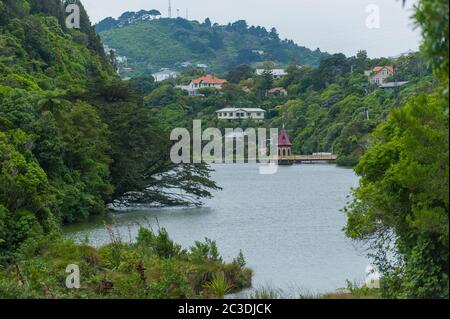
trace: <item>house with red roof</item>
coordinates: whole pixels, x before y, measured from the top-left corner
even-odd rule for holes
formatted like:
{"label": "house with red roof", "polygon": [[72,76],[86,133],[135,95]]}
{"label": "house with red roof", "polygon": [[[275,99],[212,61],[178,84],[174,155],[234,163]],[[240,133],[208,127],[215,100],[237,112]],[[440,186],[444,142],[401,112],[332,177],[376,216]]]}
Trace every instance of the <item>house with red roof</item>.
{"label": "house with red roof", "polygon": [[219,90],[222,89],[223,85],[227,83],[227,81],[223,79],[221,79],[211,74],[209,74],[193,80],[192,80],[190,84],[186,86],[187,85],[184,85],[176,86],[189,92],[189,95],[193,96],[197,95],[197,91],[200,89],[207,88],[214,88]]}
{"label": "house with red roof", "polygon": [[221,89],[224,84],[228,82],[227,81],[219,78],[211,74],[209,74],[193,80],[192,81],[190,85],[193,89],[208,88],[214,88]]}
{"label": "house with red roof", "polygon": [[396,71],[394,66],[377,66],[370,70],[365,72],[365,73],[368,77],[370,83],[373,84],[380,86],[381,85],[390,77],[394,75]]}

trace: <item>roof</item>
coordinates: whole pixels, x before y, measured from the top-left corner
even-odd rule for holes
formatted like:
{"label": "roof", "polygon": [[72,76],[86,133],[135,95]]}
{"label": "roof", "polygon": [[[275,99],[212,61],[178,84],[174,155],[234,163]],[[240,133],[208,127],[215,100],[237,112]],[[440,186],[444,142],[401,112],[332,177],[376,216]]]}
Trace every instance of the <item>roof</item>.
{"label": "roof", "polygon": [[227,83],[227,81],[216,77],[214,75],[208,74],[192,81],[195,84],[205,83],[208,84],[214,84],[219,85]]}
{"label": "roof", "polygon": [[288,146],[292,146],[292,142],[291,144],[289,137],[285,128],[283,128],[280,133],[278,140],[278,145],[279,147]]}
{"label": "roof", "polygon": [[241,111],[250,113],[255,112],[263,112],[265,113],[266,111],[260,108],[226,108],[216,111],[216,113],[225,112],[232,112]]}
{"label": "roof", "polygon": [[378,73],[384,69],[386,69],[391,73],[395,73],[395,69],[394,66],[375,66],[372,70],[375,74]]}
{"label": "roof", "polygon": [[409,81],[399,81],[397,82],[390,82],[384,83],[380,85],[380,88],[393,88],[400,87],[409,83]]}

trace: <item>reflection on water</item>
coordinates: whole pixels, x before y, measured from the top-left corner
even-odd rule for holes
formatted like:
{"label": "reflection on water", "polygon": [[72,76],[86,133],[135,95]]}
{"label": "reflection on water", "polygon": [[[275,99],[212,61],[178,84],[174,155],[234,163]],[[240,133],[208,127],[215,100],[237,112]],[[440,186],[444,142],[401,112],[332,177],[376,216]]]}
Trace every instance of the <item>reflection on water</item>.
{"label": "reflection on water", "polygon": [[[213,199],[206,201],[205,206],[201,208],[153,209],[110,215],[115,222],[124,241],[134,239],[140,226],[165,227],[175,241],[188,248],[197,240],[202,240],[206,237],[216,240],[223,257],[227,260],[234,258],[241,248],[246,257],[248,265],[255,271],[254,286],[270,286],[287,290],[315,292],[326,292],[345,287],[347,279],[363,281],[368,262],[364,251],[356,247],[344,235],[342,231],[346,220],[345,216],[340,210],[346,204],[351,187],[356,186],[358,181],[352,170],[340,168],[333,165],[299,165],[288,167],[280,167],[278,173],[273,175],[259,175],[257,165],[241,164],[243,165],[216,165],[213,177],[223,189],[215,194]],[[98,218],[86,223],[65,228],[66,236],[81,240],[87,237],[92,245],[101,245],[109,242],[109,237],[103,226],[105,218]]]}

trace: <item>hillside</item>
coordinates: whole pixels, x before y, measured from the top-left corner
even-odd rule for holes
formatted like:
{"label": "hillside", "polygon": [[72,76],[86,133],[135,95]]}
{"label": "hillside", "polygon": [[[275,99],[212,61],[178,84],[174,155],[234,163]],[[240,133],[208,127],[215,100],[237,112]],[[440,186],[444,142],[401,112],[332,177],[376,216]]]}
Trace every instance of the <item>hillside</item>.
{"label": "hillside", "polygon": [[126,13],[117,20],[108,18],[97,24],[96,28],[105,44],[117,50],[116,55],[127,56],[129,66],[134,67],[136,74],[146,74],[157,71],[161,68],[178,68],[182,62],[190,62],[194,64],[207,64],[213,72],[222,72],[241,64],[251,64],[269,60],[281,65],[286,65],[294,62],[301,65],[317,66],[322,58],[329,56],[318,49],[314,51],[296,44],[291,40],[281,40],[275,28],[269,31],[262,27],[249,26],[243,20],[232,23],[225,26],[214,24],[208,19],[201,23],[180,18],[176,19],[159,18],[151,15],[146,10],[139,13]]}
{"label": "hillside", "polygon": [[[81,3],[75,2],[80,8],[80,29],[69,29],[64,22],[65,3],[58,0],[0,0],[0,299],[31,298],[63,299],[68,298],[181,298],[222,297],[206,287],[220,275],[237,291],[251,284],[252,271],[247,269],[242,255],[231,263],[223,263],[214,241],[198,242],[188,251],[173,242],[163,228],[157,232],[141,229],[135,244],[127,244],[111,237],[111,245],[96,248],[66,240],[62,236],[61,225],[85,220],[90,216],[106,213],[107,205],[126,197],[126,203],[142,201],[178,205],[210,196],[208,189],[217,189],[214,182],[208,180],[209,170],[201,165],[195,167],[183,166],[177,170],[177,177],[166,173],[175,169],[165,156],[169,151],[164,133],[154,122],[140,102],[141,97],[118,78],[113,67],[105,55],[99,38],[95,32]],[[66,268],[70,263],[83,270],[83,280],[78,289],[67,289],[65,278]],[[186,193],[186,199],[178,194],[173,200],[160,191],[161,183]],[[151,274],[143,270],[152,269]]]}
{"label": "hillside", "polygon": [[[204,92],[204,96],[190,97],[180,90],[175,88],[170,81],[155,84],[155,88],[144,98],[144,103],[151,108],[161,123],[169,128],[180,127],[191,127],[193,119],[202,119],[207,127],[217,127],[223,129],[227,127],[235,127],[248,128],[262,126],[269,128],[279,128],[285,126],[291,139],[294,154],[311,154],[317,152],[335,152],[338,156],[338,164],[344,166],[356,165],[370,142],[370,135],[377,126],[385,121],[391,111],[406,103],[410,99],[419,94],[428,93],[433,90],[434,81],[430,70],[421,53],[414,53],[392,60],[384,59],[369,59],[365,51],[361,51],[357,56],[348,58],[341,54],[336,54],[322,60],[317,68],[305,68],[287,67],[287,76],[275,79],[253,74],[252,70],[246,72],[242,65],[229,71],[227,78],[230,82],[222,91],[222,95],[212,91]],[[363,72],[381,64],[396,65],[398,70],[395,76],[396,81],[408,81],[407,85],[394,90],[387,90],[371,84]],[[217,119],[216,111],[229,106],[238,107],[253,107],[257,106],[267,111],[267,117],[263,123],[248,120],[222,121]],[[266,94],[267,90],[282,86],[288,94],[275,96]],[[142,80],[136,77],[132,82]]]}
{"label": "hillside", "polygon": [[[76,222],[106,211],[106,206],[133,192],[134,197],[126,199],[128,203],[141,201],[152,202],[155,195],[165,204],[181,204],[179,196],[174,202],[169,198],[161,197],[156,189],[148,194],[148,183],[153,183],[153,179],[143,180],[142,176],[163,173],[160,167],[149,171],[147,161],[166,163],[164,170],[174,169],[165,154],[169,154],[164,132],[156,125],[141,102],[142,98],[122,82],[104,53],[101,42],[81,4],[77,2],[80,8],[80,29],[68,29],[65,24],[64,7],[60,0],[37,0],[9,1],[1,0],[0,8],[0,256],[7,256],[1,252],[11,243],[14,247],[21,241],[10,234],[4,239],[3,229],[13,228],[15,222],[23,223],[19,216],[26,216],[31,226],[34,214],[47,230],[51,224]],[[184,177],[168,181],[182,188],[192,186]],[[3,219],[18,212],[22,212],[3,225]],[[210,193],[201,191],[195,197],[199,199]],[[126,155],[131,148],[137,153],[132,157]],[[214,183],[205,178],[207,185],[214,187]],[[186,168],[191,173],[200,168]]]}

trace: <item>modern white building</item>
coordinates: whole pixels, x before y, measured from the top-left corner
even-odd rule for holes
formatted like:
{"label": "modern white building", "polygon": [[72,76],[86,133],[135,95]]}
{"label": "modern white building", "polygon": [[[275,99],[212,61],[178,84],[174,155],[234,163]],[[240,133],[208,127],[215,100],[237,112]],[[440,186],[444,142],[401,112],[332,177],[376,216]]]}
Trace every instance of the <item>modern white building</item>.
{"label": "modern white building", "polygon": [[178,78],[176,77],[180,74],[177,72],[172,70],[166,69],[162,69],[162,70],[156,73],[152,74],[156,82],[160,82],[170,79]]}
{"label": "modern white building", "polygon": [[231,120],[244,119],[263,120],[265,119],[265,115],[266,111],[260,108],[226,108],[219,110],[216,112],[219,120]]}
{"label": "modern white building", "polygon": [[[288,73],[283,69],[272,69],[271,72],[273,77],[275,78],[279,78],[287,75]],[[258,75],[262,75],[267,70],[265,69],[256,69],[256,74]]]}

